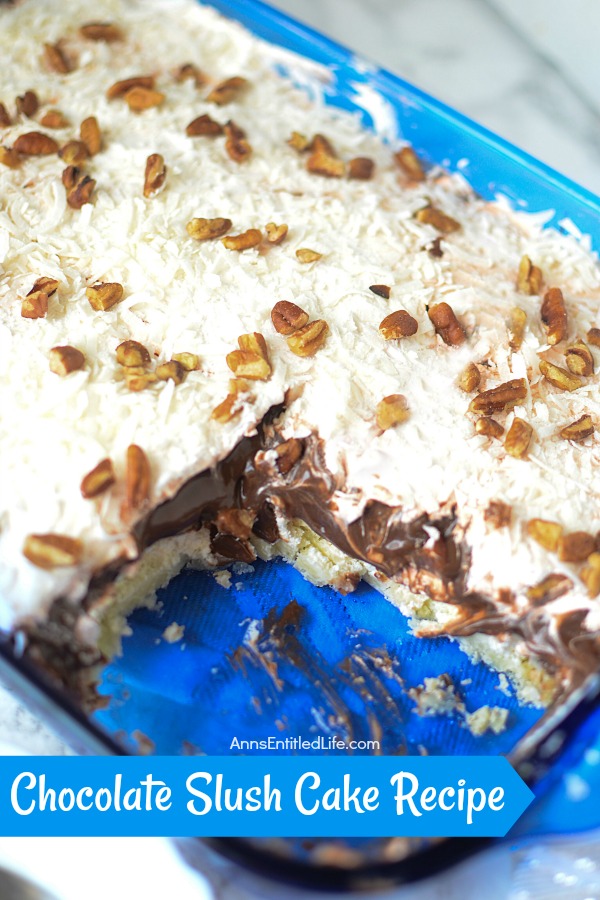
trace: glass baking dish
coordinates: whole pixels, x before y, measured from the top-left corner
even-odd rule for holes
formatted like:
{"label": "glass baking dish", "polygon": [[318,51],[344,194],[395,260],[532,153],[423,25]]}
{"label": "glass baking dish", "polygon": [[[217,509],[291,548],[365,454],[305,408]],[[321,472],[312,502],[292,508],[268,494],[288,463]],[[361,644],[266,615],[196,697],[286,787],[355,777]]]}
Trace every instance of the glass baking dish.
{"label": "glass baking dish", "polygon": [[[456,739],[455,721],[407,723],[397,693],[390,694],[400,710],[398,736],[388,710],[379,710],[372,694],[358,702],[346,684],[340,690],[341,703],[352,709],[354,727],[359,730],[373,712],[388,716],[382,752],[417,752],[420,745],[434,752],[448,752],[449,741],[456,753],[504,753],[512,756],[532,784],[538,782],[547,807],[521,826],[521,833],[551,832],[569,807],[559,788],[565,771],[574,771],[598,732],[596,705],[599,684],[595,678],[548,722],[547,732],[555,735],[559,722],[571,739],[564,742],[561,753],[548,753],[543,729],[529,742],[526,736],[542,715],[540,711],[520,707],[514,696],[498,698],[497,674],[470,662],[453,641],[413,639],[400,613],[366,585],[342,601],[332,590],[312,588],[284,563],[272,563],[240,576],[240,588],[224,602],[213,579],[205,573],[184,572],[161,595],[161,610],[140,610],[131,617],[132,635],[124,641],[124,655],[107,666],[101,687],[108,706],[88,717],[27,662],[17,657],[9,640],[0,644],[3,675],[27,702],[81,753],[225,753],[223,723],[243,719],[248,736],[262,734],[272,723],[249,714],[248,669],[237,659],[236,668],[230,664],[243,642],[243,623],[251,619],[277,629],[288,609],[286,598],[299,598],[307,618],[284,625],[320,665],[319,673],[333,671],[341,658],[361,651],[380,652],[382,635],[386,637],[385,650],[404,665],[403,675],[416,684],[426,676],[450,670],[474,680],[473,703],[499,703],[509,708],[511,727],[500,737],[475,744],[466,731]],[[422,159],[460,173],[484,198],[504,197],[516,208],[532,212],[548,211],[548,224],[566,232],[589,235],[594,248],[600,246],[600,199],[396,76],[377,68],[325,37],[256,0],[212,0],[208,4],[263,39],[289,52],[278,57],[278,69],[319,89],[328,104],[358,114],[366,127],[411,143]],[[308,846],[285,845],[216,838],[212,843],[223,852],[264,874],[323,888],[352,889],[403,883],[433,874],[486,846],[487,841],[453,839],[414,848],[394,860],[387,845],[344,848],[346,864],[322,852],[316,861]],[[307,715],[314,705],[315,678],[296,668],[289,678],[285,712],[297,728],[309,727]],[[164,627],[174,620],[186,626],[186,642],[171,644],[160,640]],[[599,823],[595,810],[579,818],[583,827]],[[321,67],[315,82],[315,72],[305,81],[307,60]],[[290,666],[289,645],[278,662]],[[341,622],[346,640],[335,643]]]}

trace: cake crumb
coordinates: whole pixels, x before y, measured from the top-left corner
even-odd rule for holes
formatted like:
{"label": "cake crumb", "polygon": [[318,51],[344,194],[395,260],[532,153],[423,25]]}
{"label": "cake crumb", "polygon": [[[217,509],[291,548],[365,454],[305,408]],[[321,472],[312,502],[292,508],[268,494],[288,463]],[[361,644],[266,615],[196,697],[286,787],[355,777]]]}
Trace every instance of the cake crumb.
{"label": "cake crumb", "polygon": [[[508,716],[508,710],[501,707],[482,706],[471,713],[467,712],[465,704],[457,690],[451,677],[447,672],[435,677],[425,678],[422,685],[409,689],[408,696],[416,702],[415,712],[420,716],[427,717],[457,713],[463,720],[463,724],[475,736],[480,736],[489,731],[499,735],[505,730]],[[471,679],[465,679],[461,684],[470,683]]]}
{"label": "cake crumb", "polygon": [[511,692],[509,682],[507,676],[502,672],[498,673],[499,681],[498,686],[497,684],[496,689],[508,696],[511,696]]}
{"label": "cake crumb", "polygon": [[425,678],[423,684],[408,690],[408,696],[416,702],[416,713],[421,716],[434,716],[440,714],[449,714],[454,712],[465,713],[465,706],[463,701],[456,691],[453,681],[448,674],[444,673],[438,676]]}
{"label": "cake crumb", "polygon": [[508,710],[501,707],[492,707],[485,705],[476,710],[472,713],[465,713],[465,725],[474,736],[479,736],[484,734],[485,732],[490,731],[497,735],[505,731],[508,714]]}
{"label": "cake crumb", "polygon": [[220,586],[227,590],[231,588],[231,572],[227,570],[219,570],[212,573],[215,580]]}
{"label": "cake crumb", "polygon": [[184,634],[185,626],[179,625],[174,621],[163,631],[162,638],[169,643],[173,644],[181,640]]}

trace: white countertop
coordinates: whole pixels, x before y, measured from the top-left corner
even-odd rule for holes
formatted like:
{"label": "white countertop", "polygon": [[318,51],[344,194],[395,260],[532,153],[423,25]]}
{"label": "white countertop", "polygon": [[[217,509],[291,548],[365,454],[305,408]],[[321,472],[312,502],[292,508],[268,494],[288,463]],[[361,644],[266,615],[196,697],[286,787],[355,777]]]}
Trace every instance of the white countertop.
{"label": "white countertop", "polygon": [[[394,0],[277,0],[272,4],[320,29],[473,118],[595,192],[600,193],[600,55],[596,47],[600,30],[600,3],[596,0]],[[446,874],[443,878],[401,892],[401,900],[480,900],[484,883],[486,900],[592,900],[600,897],[600,836],[588,835],[573,841],[534,843],[530,847],[498,848]],[[149,900],[167,897],[149,865],[145,873],[139,868],[135,891],[122,880],[116,889],[110,877],[124,864],[136,866],[136,859],[155,858],[184,880],[168,844],[154,840],[122,842],[81,839],[53,842],[51,851],[43,854],[27,841],[0,840],[0,865],[13,860],[22,872],[29,870],[42,884],[46,880],[61,900],[73,897],[73,871],[81,873],[81,885],[90,884],[90,865],[97,860],[97,884],[79,896],[87,900],[101,896],[119,900],[142,896]],[[15,744],[29,754],[62,754],[71,751],[0,686],[0,742]],[[207,875],[217,897],[232,900],[264,896],[281,897],[284,891],[254,884],[233,865],[219,861],[207,851],[198,848],[196,862]],[[200,881],[188,884],[189,896],[206,897]],[[68,866],[71,874],[61,889],[60,870]]]}

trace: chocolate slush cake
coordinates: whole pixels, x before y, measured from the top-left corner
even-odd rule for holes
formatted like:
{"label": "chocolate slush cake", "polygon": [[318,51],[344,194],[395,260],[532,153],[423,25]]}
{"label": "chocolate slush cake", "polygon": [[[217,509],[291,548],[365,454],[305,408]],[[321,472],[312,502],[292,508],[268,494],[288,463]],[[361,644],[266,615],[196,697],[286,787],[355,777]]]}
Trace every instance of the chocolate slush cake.
{"label": "chocolate slush cake", "polygon": [[543,228],[543,219],[478,199],[462,179],[435,168],[426,173],[413,150],[368,134],[354,117],[325,108],[317,93],[324,71],[309,67],[312,100],[274,72],[276,62],[303,65],[192,0],[100,0],[92,8],[81,0],[24,0],[0,11],[3,64],[0,97],[0,379],[2,478],[0,497],[0,625],[19,647],[80,695],[118,645],[128,611],[155,600],[155,591],[187,563],[208,568],[284,555],[310,580],[349,592],[364,578],[414,618],[418,632],[457,635],[467,650],[510,675],[524,699],[544,703],[598,665],[600,649],[599,447],[597,436],[600,277],[595,258],[582,242]]}

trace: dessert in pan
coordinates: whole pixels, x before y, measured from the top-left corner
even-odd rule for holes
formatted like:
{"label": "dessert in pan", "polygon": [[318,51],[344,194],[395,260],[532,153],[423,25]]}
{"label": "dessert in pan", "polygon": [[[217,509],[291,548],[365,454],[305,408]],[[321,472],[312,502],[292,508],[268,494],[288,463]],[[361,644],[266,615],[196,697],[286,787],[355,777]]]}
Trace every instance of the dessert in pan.
{"label": "dessert in pan", "polygon": [[543,227],[543,219],[480,200],[460,177],[424,165],[409,145],[390,145],[274,73],[280,53],[194,0],[100,0],[91,16],[88,4],[23,1],[0,11],[4,67],[0,98],[0,396],[3,475],[0,502],[0,623],[22,650],[80,697],[90,701],[100,664],[117,651],[128,612],[155,599],[155,592],[187,563],[207,567],[284,556],[310,580],[348,593],[364,578],[413,618],[420,633],[456,635],[468,650],[509,675],[523,699],[547,705],[598,666],[600,568],[597,416],[600,278],[595,258],[580,241]]}

